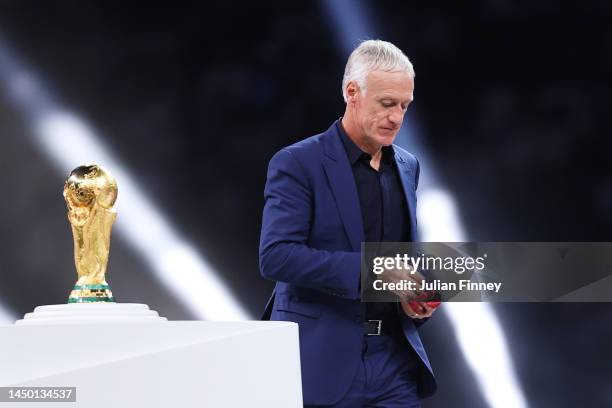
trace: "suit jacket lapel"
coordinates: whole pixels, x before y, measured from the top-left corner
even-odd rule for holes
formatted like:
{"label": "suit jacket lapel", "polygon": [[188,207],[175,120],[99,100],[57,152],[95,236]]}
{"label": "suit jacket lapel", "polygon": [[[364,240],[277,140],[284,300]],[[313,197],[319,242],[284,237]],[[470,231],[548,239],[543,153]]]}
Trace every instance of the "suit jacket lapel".
{"label": "suit jacket lapel", "polygon": [[362,218],[358,195],[352,170],[346,153],[336,126],[335,122],[325,133],[322,139],[325,152],[323,163],[324,170],[329,182],[333,194],[347,235],[352,246],[353,250],[357,252],[361,250],[361,243],[364,239]]}
{"label": "suit jacket lapel", "polygon": [[414,176],[415,169],[411,168],[408,162],[394,149],[397,166],[407,204],[409,210],[411,233],[410,231],[411,241],[417,241],[417,237],[416,206],[416,188],[414,184]]}

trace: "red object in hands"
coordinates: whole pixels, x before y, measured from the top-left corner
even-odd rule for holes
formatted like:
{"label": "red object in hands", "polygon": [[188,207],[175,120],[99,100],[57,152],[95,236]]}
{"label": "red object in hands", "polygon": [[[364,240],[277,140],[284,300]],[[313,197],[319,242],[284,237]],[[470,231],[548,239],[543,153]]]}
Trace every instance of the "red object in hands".
{"label": "red object in hands", "polygon": [[425,302],[415,301],[413,300],[408,302],[409,305],[412,309],[413,310],[418,313],[423,313],[424,311],[422,307],[422,303],[426,303],[429,307],[436,309],[441,303],[440,301],[431,301]]}
{"label": "red object in hands", "polygon": [[[430,307],[435,309],[436,308],[441,304],[441,301],[427,301],[423,302],[419,300],[413,300],[408,302],[409,306],[415,311],[420,314],[422,308],[420,303],[424,303],[426,304]],[[422,293],[421,295],[416,298],[418,299],[425,299],[433,297],[433,293]]]}

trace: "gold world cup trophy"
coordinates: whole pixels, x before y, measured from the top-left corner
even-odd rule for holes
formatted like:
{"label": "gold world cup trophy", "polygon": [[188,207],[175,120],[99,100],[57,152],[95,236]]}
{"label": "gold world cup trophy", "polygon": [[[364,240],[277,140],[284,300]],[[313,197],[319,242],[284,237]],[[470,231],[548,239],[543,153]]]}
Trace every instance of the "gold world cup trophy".
{"label": "gold world cup trophy", "polygon": [[77,167],[70,174],[65,183],[63,193],[68,209],[68,219],[71,225],[74,243],[74,256],[78,279],[68,299],[68,303],[101,302],[114,302],[113,296],[105,277],[110,247],[110,238],[112,226],[116,218],[116,211],[114,207],[117,196],[117,183],[110,173],[100,166],[94,164]]}

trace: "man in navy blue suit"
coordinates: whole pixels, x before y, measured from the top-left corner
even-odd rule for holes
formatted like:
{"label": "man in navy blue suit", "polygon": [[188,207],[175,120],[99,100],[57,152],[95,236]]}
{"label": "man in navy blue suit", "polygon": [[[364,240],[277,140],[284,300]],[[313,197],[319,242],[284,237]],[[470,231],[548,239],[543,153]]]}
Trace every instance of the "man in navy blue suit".
{"label": "man in navy blue suit", "polygon": [[270,161],[267,176],[260,246],[260,270],[264,277],[277,282],[262,319],[292,321],[299,325],[304,406],[348,407],[420,407],[420,399],[435,393],[436,384],[430,364],[416,328],[435,311],[424,302],[412,307],[406,300],[395,303],[363,303],[360,299],[361,242],[404,242],[417,240],[416,191],[419,175],[419,163],[412,154],[393,144],[407,108],[413,99],[414,71],[410,60],[392,43],[371,39],[361,43],[348,58],[341,90],[347,105],[344,116],[332,124],[329,130],[279,150]]}

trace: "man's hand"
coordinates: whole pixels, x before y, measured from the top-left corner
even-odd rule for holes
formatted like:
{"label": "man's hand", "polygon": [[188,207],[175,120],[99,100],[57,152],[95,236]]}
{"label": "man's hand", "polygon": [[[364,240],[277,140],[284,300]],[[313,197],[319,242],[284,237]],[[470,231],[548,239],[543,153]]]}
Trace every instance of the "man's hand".
{"label": "man's hand", "polygon": [[389,283],[398,283],[406,281],[410,281],[415,289],[411,290],[407,289],[403,290],[399,289],[391,291],[403,301],[418,299],[422,292],[417,289],[421,287],[424,276],[410,267],[406,269],[388,269],[380,275],[380,279],[384,282]]}
{"label": "man's hand", "polygon": [[401,301],[400,303],[405,314],[410,317],[416,319],[421,319],[431,317],[437,307],[433,307],[428,304],[428,302],[408,301]]}

